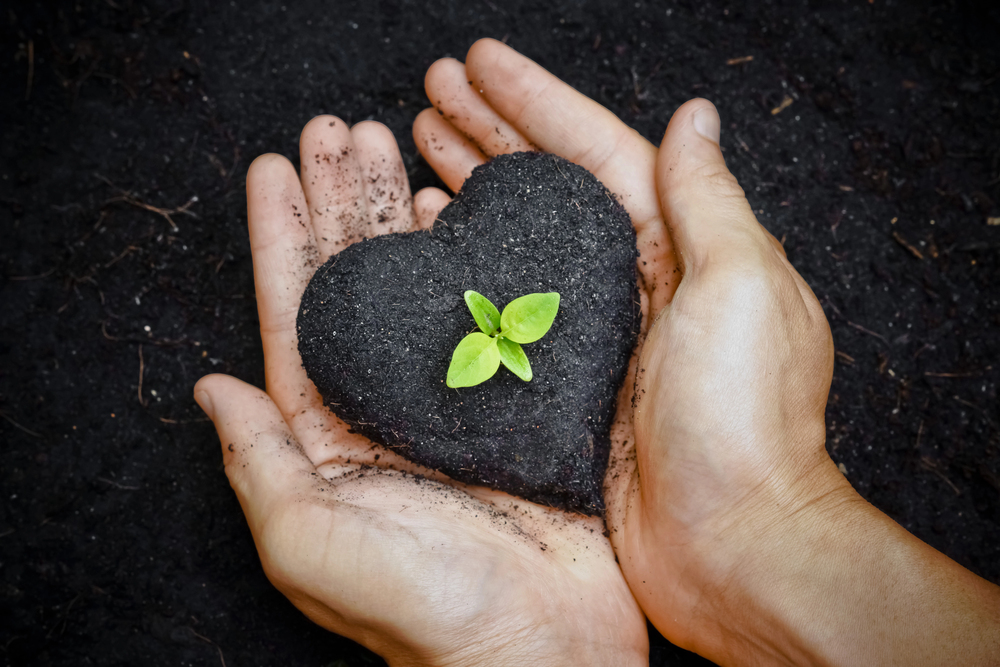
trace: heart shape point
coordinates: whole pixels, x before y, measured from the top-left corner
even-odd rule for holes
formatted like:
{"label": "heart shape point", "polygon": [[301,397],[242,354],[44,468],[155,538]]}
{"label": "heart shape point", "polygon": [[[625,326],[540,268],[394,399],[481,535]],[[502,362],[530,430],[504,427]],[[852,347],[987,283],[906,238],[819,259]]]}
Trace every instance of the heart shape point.
{"label": "heart shape point", "polygon": [[[384,235],[353,244],[318,268],[303,296],[297,322],[299,349],[307,374],[316,385],[326,405],[355,430],[415,462],[440,471],[461,482],[495,488],[535,502],[592,515],[603,513],[602,480],[608,464],[609,435],[618,388],[625,376],[640,323],[635,267],[635,236],[628,214],[593,174],[560,158],[544,153],[517,153],[498,157],[475,170],[429,231]],[[499,308],[528,293],[559,292],[559,314],[544,337],[523,347],[533,371],[528,383],[503,367],[491,379],[472,387],[450,390],[445,383],[452,352],[465,335],[478,328],[462,297],[467,290],[479,292]]]}

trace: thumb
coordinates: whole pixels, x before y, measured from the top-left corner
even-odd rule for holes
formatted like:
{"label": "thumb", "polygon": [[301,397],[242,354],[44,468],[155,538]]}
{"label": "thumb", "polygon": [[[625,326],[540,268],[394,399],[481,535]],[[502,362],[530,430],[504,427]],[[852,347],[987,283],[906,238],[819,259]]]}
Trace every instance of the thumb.
{"label": "thumb", "polygon": [[740,186],[726,165],[719,143],[721,125],[718,112],[712,103],[703,99],[694,99],[681,106],[672,117],[658,152],[656,171],[657,190],[662,210],[677,252],[678,259],[686,275],[703,267],[708,260],[726,261],[735,259],[757,244],[767,248],[772,237],[759,225]]}
{"label": "thumb", "polygon": [[305,454],[270,397],[265,392],[235,378],[224,375],[209,375],[201,379],[194,387],[194,398],[214,423],[221,442],[226,473],[244,511],[252,532],[259,538],[261,527],[265,524],[270,513],[282,507],[287,500],[309,492],[316,478],[316,469]]}

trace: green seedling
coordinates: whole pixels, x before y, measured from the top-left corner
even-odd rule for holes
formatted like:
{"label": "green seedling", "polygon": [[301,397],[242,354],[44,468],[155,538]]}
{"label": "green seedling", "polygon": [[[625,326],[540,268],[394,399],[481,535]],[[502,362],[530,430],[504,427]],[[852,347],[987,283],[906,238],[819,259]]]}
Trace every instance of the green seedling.
{"label": "green seedling", "polygon": [[529,294],[515,299],[505,307],[502,314],[486,297],[472,290],[464,292],[464,298],[480,330],[469,334],[456,346],[447,374],[446,386],[454,388],[475,386],[487,380],[495,374],[501,363],[524,381],[530,381],[532,377],[531,366],[521,344],[533,343],[544,336],[551,327],[559,307],[560,295],[554,292]]}

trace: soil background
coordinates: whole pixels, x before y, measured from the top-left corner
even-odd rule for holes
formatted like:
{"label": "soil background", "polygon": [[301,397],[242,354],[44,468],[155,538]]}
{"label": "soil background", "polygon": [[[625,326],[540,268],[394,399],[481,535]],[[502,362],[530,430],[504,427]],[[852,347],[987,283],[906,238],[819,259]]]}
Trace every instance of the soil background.
{"label": "soil background", "polygon": [[[263,369],[245,221],[244,178],[252,157],[271,150],[296,158],[299,129],[314,115],[333,112],[350,123],[376,118],[396,131],[414,189],[439,182],[414,149],[409,127],[425,101],[423,72],[438,56],[460,57],[479,36],[503,39],[615,113],[657,144],[674,108],[695,95],[710,98],[722,112],[724,153],[764,225],[777,236],[826,309],[838,351],[828,416],[828,449],[861,494],[922,539],[991,581],[1000,582],[1000,237],[1000,146],[1000,12],[994,3],[863,0],[835,2],[582,2],[354,0],[324,3],[93,0],[7,3],[0,17],[0,438],[0,656],[7,665],[368,665],[382,662],[355,644],[314,627],[268,584],[223,470],[216,436],[191,399],[193,382],[208,372],[227,372],[261,386]],[[651,664],[702,664],[653,633]]]}

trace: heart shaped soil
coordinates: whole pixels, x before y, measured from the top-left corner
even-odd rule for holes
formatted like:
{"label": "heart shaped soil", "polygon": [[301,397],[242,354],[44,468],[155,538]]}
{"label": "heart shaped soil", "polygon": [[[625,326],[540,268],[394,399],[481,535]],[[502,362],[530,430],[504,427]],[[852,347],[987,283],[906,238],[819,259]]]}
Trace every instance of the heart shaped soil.
{"label": "heart shaped soil", "polygon": [[[503,155],[476,169],[429,231],[386,235],[353,244],[324,264],[315,274],[303,296],[297,322],[300,354],[308,374],[327,405],[355,430],[415,462],[434,468],[461,482],[492,487],[537,502],[587,514],[603,513],[602,482],[608,463],[610,427],[618,388],[624,377],[640,323],[635,271],[635,236],[628,214],[591,173],[556,156],[539,153]],[[490,379],[472,388],[450,389],[444,384],[454,348],[476,325],[462,297],[466,289],[480,292],[501,309],[513,299],[530,293],[557,292],[562,296],[553,326],[541,340],[523,346],[535,376],[527,383],[503,367]]]}

